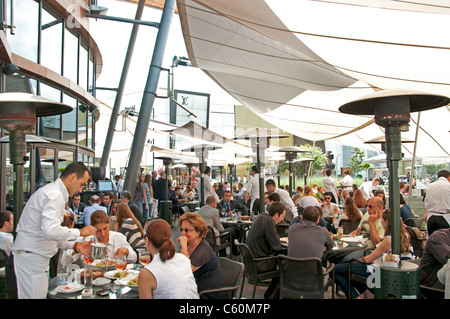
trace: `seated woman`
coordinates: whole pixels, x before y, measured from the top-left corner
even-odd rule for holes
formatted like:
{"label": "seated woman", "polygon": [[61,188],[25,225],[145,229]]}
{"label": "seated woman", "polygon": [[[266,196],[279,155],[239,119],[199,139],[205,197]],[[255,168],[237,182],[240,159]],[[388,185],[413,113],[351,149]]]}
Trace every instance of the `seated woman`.
{"label": "seated woman", "polygon": [[[333,223],[335,228],[340,226],[344,227],[344,234],[348,234],[355,230],[358,226],[363,215],[362,215],[355,202],[352,197],[347,197],[344,203],[344,212],[340,217],[333,216]],[[345,227],[342,225],[345,224]]]}
{"label": "seated woman", "polygon": [[360,189],[356,189],[353,193],[353,200],[354,200],[356,205],[362,214],[363,216],[367,211],[367,206],[368,202],[364,197],[362,192]]}
{"label": "seated woman", "polygon": [[121,233],[125,235],[129,244],[130,244],[133,249],[144,248],[145,246],[145,235],[142,227],[140,222],[136,218],[129,207],[126,203],[121,203],[117,205],[116,216],[116,223],[113,230]]}
{"label": "seated woman", "polygon": [[197,286],[192,272],[190,260],[182,254],[175,252],[175,246],[171,239],[171,229],[169,224],[163,219],[156,219],[149,224],[146,236],[146,247],[151,255],[152,261],[140,271],[138,279],[138,290],[140,299],[198,299]]}
{"label": "seated woman", "polygon": [[188,184],[182,194],[183,197],[189,199],[189,201],[193,201],[195,198],[195,194],[192,188],[193,187],[189,185]]}
{"label": "seated woman", "polygon": [[[135,263],[137,260],[137,254],[132,248],[123,234],[115,231],[110,231],[108,215],[103,211],[95,211],[90,217],[92,226],[96,228],[97,230],[94,242],[104,244],[107,246],[107,258],[112,259],[115,257],[125,255],[128,263]],[[64,260],[63,264],[67,265],[74,262],[78,259],[82,259],[77,246],[82,243],[76,242],[73,247],[73,254],[66,254],[71,260]]]}
{"label": "seated woman", "polygon": [[400,214],[403,222],[410,218],[414,218],[415,217],[415,213],[414,212],[404,199],[403,195],[400,192]]}
{"label": "seated woman", "polygon": [[[367,270],[367,265],[372,263],[382,257],[383,253],[391,253],[391,213],[390,209],[386,209],[383,213],[382,218],[382,224],[385,231],[385,237],[377,246],[375,250],[370,254],[358,259],[359,262],[352,262],[351,269],[353,274],[369,277],[372,274]],[[349,268],[348,261],[335,265],[335,283],[340,286],[347,297],[352,299],[356,298],[360,299],[364,299],[364,294],[368,288],[366,284],[356,282],[352,283],[352,291],[349,293],[348,280],[348,272]],[[413,252],[407,232],[402,222],[401,225],[401,260],[411,259],[413,256]]]}
{"label": "seated woman", "polygon": [[[221,268],[216,255],[209,244],[205,239],[208,231],[206,223],[200,215],[196,213],[185,213],[180,218],[178,222],[180,227],[180,236],[177,240],[181,248],[180,253],[190,258],[192,270],[198,287],[198,292],[209,289],[213,289],[225,287],[225,283]],[[202,294],[202,298],[227,298],[227,293]]]}

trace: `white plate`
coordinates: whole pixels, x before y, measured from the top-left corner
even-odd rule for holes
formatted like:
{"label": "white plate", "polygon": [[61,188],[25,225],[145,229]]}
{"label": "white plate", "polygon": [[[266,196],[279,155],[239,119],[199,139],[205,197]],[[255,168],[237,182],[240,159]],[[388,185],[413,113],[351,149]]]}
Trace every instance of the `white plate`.
{"label": "white plate", "polygon": [[137,287],[137,285],[130,285],[129,282],[137,277],[138,277],[139,273],[137,272],[138,273],[132,272],[134,273],[130,273],[125,277],[121,279],[119,279],[114,282],[116,285],[123,286],[127,286],[133,289],[136,289]]}
{"label": "white plate", "polygon": [[84,289],[84,285],[77,283],[70,283],[56,287],[55,291],[59,293],[71,293],[79,291],[83,289]]}
{"label": "white plate", "polygon": [[342,237],[340,240],[344,242],[351,243],[363,243],[368,240],[366,239],[368,238],[364,238],[360,236],[355,236],[357,237]]}
{"label": "white plate", "polygon": [[[114,271],[109,271],[104,274],[104,277],[110,279],[114,280],[119,279],[119,277],[115,275],[120,271],[116,270],[112,270]],[[132,269],[127,269],[123,272],[126,273],[127,273],[124,278],[130,275],[131,273],[131,275],[135,274],[139,274],[139,271]]]}
{"label": "white plate", "polygon": [[281,237],[280,240],[282,242],[288,243],[288,237]]}
{"label": "white plate", "polygon": [[95,286],[102,286],[107,284],[110,283],[111,280],[103,277],[100,277],[98,278],[94,280],[93,280],[92,284]]}

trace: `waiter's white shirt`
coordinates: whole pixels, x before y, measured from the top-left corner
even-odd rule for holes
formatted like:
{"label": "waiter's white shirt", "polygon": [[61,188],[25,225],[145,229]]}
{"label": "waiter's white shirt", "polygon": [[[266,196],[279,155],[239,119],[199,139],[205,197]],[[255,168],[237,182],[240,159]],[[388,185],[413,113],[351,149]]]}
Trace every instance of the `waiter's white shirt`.
{"label": "waiter's white shirt", "polygon": [[372,181],[369,181],[362,183],[360,187],[359,188],[362,192],[363,195],[366,200],[370,200],[373,196],[374,197],[373,191],[375,187],[372,185]]}
{"label": "waiter's white shirt", "polygon": [[339,200],[337,195],[337,191],[336,182],[331,176],[327,176],[322,179],[322,180],[324,188],[326,192],[331,192],[338,203]]}
{"label": "waiter's white shirt", "polygon": [[38,189],[30,198],[24,208],[17,226],[17,234],[12,249],[14,251],[28,251],[50,258],[57,253],[57,242],[76,240],[80,235],[79,229],[71,229],[67,227],[61,226],[65,211],[65,203],[68,201],[69,195],[65,186],[59,177],[57,180]]}
{"label": "waiter's white shirt", "polygon": [[[204,199],[206,202],[206,199],[210,196],[214,196],[217,202],[221,201],[220,200],[219,197],[213,188],[209,176],[205,174],[203,174],[203,179],[204,183],[203,187],[201,187],[199,188],[200,192],[203,191],[204,191]],[[201,197],[201,192],[199,195],[200,199]],[[201,178],[199,182],[201,185]]]}
{"label": "waiter's white shirt", "polygon": [[247,193],[252,199],[252,200],[260,198],[259,183],[259,173],[257,173],[253,175],[253,176],[249,181],[247,187]]}
{"label": "waiter's white shirt", "polygon": [[346,190],[350,191],[352,190],[353,180],[353,179],[350,175],[346,175],[341,183],[342,186],[347,186],[341,190]]}
{"label": "waiter's white shirt", "polygon": [[298,216],[298,211],[288,191],[281,189],[277,187],[274,192],[275,193],[279,194],[280,198],[280,202],[286,207],[286,210],[291,212],[293,216],[294,217]]}
{"label": "waiter's white shirt", "polygon": [[426,188],[425,207],[428,212],[447,213],[450,208],[450,182],[444,177],[440,177],[439,179],[427,185]]}

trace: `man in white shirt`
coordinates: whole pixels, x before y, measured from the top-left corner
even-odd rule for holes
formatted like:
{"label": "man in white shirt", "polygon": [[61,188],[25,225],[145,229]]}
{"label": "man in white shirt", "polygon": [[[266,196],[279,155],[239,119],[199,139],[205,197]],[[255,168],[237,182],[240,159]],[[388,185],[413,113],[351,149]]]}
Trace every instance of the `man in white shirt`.
{"label": "man in white shirt", "polygon": [[[57,180],[38,189],[30,198],[25,205],[16,229],[17,234],[12,249],[14,260],[14,269],[17,280],[18,299],[46,299],[48,290],[49,259],[58,252],[58,243],[74,241],[81,236],[85,237],[96,233],[95,227],[87,226],[81,229],[71,228],[61,226],[65,211],[65,204],[70,196],[81,192],[91,176],[88,169],[82,162],[76,162],[68,165]],[[79,249],[88,256],[90,251],[90,244],[79,244]]]}
{"label": "man in white shirt", "polygon": [[298,214],[297,207],[295,206],[293,201],[289,194],[290,193],[285,190],[276,187],[275,181],[272,179],[268,179],[265,184],[266,188],[269,193],[277,193],[280,197],[280,202],[285,206],[286,210],[286,212],[284,220],[288,223],[290,223],[294,217],[298,216]]}
{"label": "man in white shirt", "polygon": [[244,188],[242,182],[239,182],[238,185],[239,192],[234,195],[234,196],[239,203],[244,204],[244,193],[246,190],[246,188]]}
{"label": "man in white shirt", "polygon": [[340,182],[343,187],[342,190],[348,190],[350,193],[352,190],[353,180],[348,169],[345,169],[343,173],[344,177],[342,181]]}
{"label": "man in white shirt", "polygon": [[[252,169],[251,178],[248,183],[247,188],[247,193],[248,195],[251,199],[250,208],[250,212],[254,211],[253,206],[256,200],[260,198],[259,181],[259,169],[255,166],[253,166]],[[262,205],[262,203],[259,204]]]}
{"label": "man in white shirt", "polygon": [[336,180],[335,180],[331,177],[332,171],[331,169],[327,169],[326,172],[326,178],[325,176],[322,180],[324,188],[326,192],[331,192],[334,198],[332,201],[334,203],[338,203],[337,189],[336,186]]}
{"label": "man in white shirt", "polygon": [[427,220],[427,231],[429,237],[436,229],[449,228],[450,226],[450,171],[446,170],[442,170],[438,172],[438,179],[434,182],[431,183],[426,186],[425,209],[426,209],[425,220]]}
{"label": "man in white shirt", "polygon": [[[203,180],[204,184],[202,188],[201,186],[199,190],[204,192],[204,200],[210,196],[214,196],[215,197],[217,203],[220,200],[219,197],[213,188],[210,180],[211,172],[211,167],[207,166],[206,167],[203,176]],[[198,195],[201,196],[201,194]]]}
{"label": "man in white shirt", "polygon": [[359,188],[362,192],[364,197],[366,200],[370,200],[373,196],[374,197],[373,191],[380,183],[380,179],[377,177],[370,181],[364,182]]}
{"label": "man in white shirt", "polygon": [[[0,249],[7,255],[5,256],[9,256],[12,248],[13,242],[13,236],[11,232],[12,232],[14,227],[13,220],[13,215],[11,212],[7,211],[0,211]],[[1,265],[0,268],[2,267]]]}

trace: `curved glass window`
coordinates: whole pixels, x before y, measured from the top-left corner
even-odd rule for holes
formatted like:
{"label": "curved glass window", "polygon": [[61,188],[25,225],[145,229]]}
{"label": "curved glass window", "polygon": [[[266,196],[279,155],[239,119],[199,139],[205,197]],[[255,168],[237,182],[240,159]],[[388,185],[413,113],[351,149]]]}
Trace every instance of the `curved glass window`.
{"label": "curved glass window", "polygon": [[72,107],[74,109],[70,112],[62,115],[62,135],[63,133],[62,139],[65,141],[76,144],[77,130],[77,100],[74,98],[66,94],[63,94],[63,103]]}
{"label": "curved glass window", "polygon": [[[39,135],[41,136],[48,137],[56,139],[61,139],[61,115],[55,115],[53,116],[48,116],[40,117]],[[41,82],[40,87],[40,95],[49,99],[57,102],[61,102],[61,91],[45,84]]]}
{"label": "curved glass window", "polygon": [[64,55],[63,71],[63,75],[67,78],[75,83],[78,83],[78,71],[77,73],[78,67],[78,35],[76,35],[71,31],[65,27],[64,34],[64,50],[63,57]]}
{"label": "curved glass window", "polygon": [[41,59],[40,64],[54,71],[59,74],[63,73],[62,72],[62,48],[63,26],[62,19],[55,14],[50,13],[46,10],[42,10],[41,36],[40,49],[41,53],[39,58]]}
{"label": "curved glass window", "polygon": [[13,1],[15,16],[14,26],[16,26],[14,35],[10,34],[10,31],[6,32],[7,36],[12,52],[32,61],[38,63],[39,16],[39,3],[33,0],[22,0],[18,1]]}

